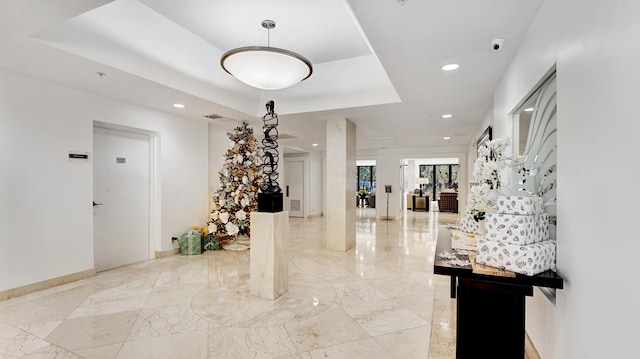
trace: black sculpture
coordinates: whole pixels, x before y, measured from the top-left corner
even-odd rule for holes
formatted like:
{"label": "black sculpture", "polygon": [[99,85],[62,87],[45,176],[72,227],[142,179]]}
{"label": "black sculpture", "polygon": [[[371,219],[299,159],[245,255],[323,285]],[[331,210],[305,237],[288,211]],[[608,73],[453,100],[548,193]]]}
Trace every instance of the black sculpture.
{"label": "black sculpture", "polygon": [[277,138],[278,140],[278,132],[277,128],[279,119],[277,113],[275,113],[275,104],[273,100],[269,100],[266,104],[267,113],[262,117],[263,123],[263,131],[264,137],[262,141],[263,149],[263,162],[262,166],[264,182],[260,189],[261,191],[258,195],[258,212],[280,212],[283,208],[283,200],[282,191],[277,181],[279,176],[277,169],[279,156]]}

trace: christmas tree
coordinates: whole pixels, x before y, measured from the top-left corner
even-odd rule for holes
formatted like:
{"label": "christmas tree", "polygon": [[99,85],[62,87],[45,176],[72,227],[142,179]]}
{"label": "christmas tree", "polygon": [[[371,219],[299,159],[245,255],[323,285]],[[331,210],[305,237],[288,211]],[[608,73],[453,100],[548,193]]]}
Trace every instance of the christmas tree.
{"label": "christmas tree", "polygon": [[257,209],[257,193],[263,181],[258,145],[252,129],[244,123],[227,134],[228,138],[233,142],[233,146],[228,149],[225,154],[225,162],[220,172],[220,185],[213,195],[214,208],[211,213],[211,221],[209,225],[209,232],[221,235],[227,234],[231,236],[238,234],[248,234],[250,223],[250,212]]}

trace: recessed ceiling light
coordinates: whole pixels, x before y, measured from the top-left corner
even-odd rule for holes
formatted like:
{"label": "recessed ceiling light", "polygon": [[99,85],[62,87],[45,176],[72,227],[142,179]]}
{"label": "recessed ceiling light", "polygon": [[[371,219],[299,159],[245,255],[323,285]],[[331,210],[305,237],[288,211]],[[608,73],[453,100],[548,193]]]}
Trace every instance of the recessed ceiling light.
{"label": "recessed ceiling light", "polygon": [[451,63],[453,64],[447,64],[441,67],[443,71],[448,71],[455,70],[459,68],[459,64]]}
{"label": "recessed ceiling light", "polygon": [[444,114],[443,113],[442,118],[451,118],[454,116],[451,114]]}
{"label": "recessed ceiling light", "polygon": [[312,145],[313,147],[317,147],[319,145],[317,143],[313,143]]}
{"label": "recessed ceiling light", "polygon": [[528,108],[527,108],[522,111],[528,112],[531,112],[535,109],[532,107]]}
{"label": "recessed ceiling light", "polygon": [[452,138],[448,136],[446,136],[442,138],[444,139],[442,140],[449,140]]}
{"label": "recessed ceiling light", "polygon": [[172,107],[179,108],[185,108],[186,106],[184,104],[176,103],[172,105],[174,106]]}

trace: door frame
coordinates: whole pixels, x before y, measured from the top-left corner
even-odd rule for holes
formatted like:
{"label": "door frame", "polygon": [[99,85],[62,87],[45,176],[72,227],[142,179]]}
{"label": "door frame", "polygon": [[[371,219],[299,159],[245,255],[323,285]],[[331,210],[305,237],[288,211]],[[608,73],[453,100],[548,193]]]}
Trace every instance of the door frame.
{"label": "door frame", "polygon": [[[154,259],[156,256],[156,252],[161,250],[161,196],[160,157],[160,132],[98,121],[93,121],[93,127],[98,128],[145,135],[149,137],[149,214],[149,259]],[[93,145],[93,133],[92,135],[92,147]]]}

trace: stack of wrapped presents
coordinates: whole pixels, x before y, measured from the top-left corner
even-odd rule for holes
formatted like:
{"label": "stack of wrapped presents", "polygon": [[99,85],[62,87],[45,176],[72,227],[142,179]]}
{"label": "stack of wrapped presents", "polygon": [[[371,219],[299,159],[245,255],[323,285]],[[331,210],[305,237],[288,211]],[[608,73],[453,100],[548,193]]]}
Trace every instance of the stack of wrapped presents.
{"label": "stack of wrapped presents", "polygon": [[530,276],[551,269],[555,270],[556,247],[555,242],[549,239],[549,215],[543,212],[543,203],[541,197],[500,196],[497,201],[497,213],[486,213],[486,233],[484,238],[478,238],[477,247],[476,262]]}
{"label": "stack of wrapped presents", "polygon": [[476,234],[480,234],[479,229],[479,225],[478,221],[475,220],[471,214],[465,212],[464,216],[460,219],[459,224],[458,226],[460,231],[468,233]]}

